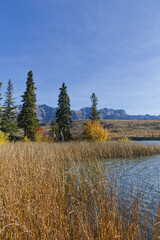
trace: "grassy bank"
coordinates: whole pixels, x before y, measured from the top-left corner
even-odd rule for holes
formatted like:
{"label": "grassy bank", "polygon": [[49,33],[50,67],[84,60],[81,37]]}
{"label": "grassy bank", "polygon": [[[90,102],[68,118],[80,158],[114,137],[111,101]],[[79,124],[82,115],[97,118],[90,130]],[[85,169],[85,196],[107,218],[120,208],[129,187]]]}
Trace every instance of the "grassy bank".
{"label": "grassy bank", "polygon": [[[123,158],[150,155],[160,153],[160,147],[152,146],[145,146],[137,144],[116,142],[100,143],[81,143],[48,144],[46,143],[25,143],[7,144],[0,147],[0,239],[100,239],[137,239],[147,239],[147,215],[143,215],[139,207],[138,197],[131,199],[131,209],[128,209],[123,203],[123,208],[115,189],[108,183],[102,169],[97,160],[107,158]],[[158,224],[153,223],[152,229],[154,234],[153,239],[157,239],[158,235]],[[144,224],[144,233],[142,230],[142,221]]]}
{"label": "grassy bank", "polygon": [[[127,137],[131,139],[139,139],[137,140],[144,139],[160,139],[160,130],[159,132],[160,126],[160,120],[101,120],[100,122],[103,126],[103,127],[109,131],[109,139],[117,139]],[[75,138],[81,139],[83,135],[83,133],[87,120],[75,120],[73,122],[71,130],[72,134]],[[43,129],[44,129],[48,134],[51,127],[50,126],[50,122],[46,123],[41,124]]]}

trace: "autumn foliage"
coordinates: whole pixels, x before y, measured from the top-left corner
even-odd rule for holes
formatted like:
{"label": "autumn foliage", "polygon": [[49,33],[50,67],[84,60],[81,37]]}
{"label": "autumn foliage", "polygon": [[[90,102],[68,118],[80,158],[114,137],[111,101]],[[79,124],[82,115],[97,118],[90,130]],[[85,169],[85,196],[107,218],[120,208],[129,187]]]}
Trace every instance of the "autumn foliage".
{"label": "autumn foliage", "polygon": [[99,142],[105,142],[107,139],[109,134],[107,130],[103,128],[103,126],[97,121],[88,121],[86,124],[84,134],[85,139],[98,141]]}
{"label": "autumn foliage", "polygon": [[40,127],[36,129],[35,132],[35,141],[38,142],[48,142],[48,138],[45,131]]}
{"label": "autumn foliage", "polygon": [[5,143],[9,142],[9,134],[5,133],[1,131],[0,132],[0,145]]}

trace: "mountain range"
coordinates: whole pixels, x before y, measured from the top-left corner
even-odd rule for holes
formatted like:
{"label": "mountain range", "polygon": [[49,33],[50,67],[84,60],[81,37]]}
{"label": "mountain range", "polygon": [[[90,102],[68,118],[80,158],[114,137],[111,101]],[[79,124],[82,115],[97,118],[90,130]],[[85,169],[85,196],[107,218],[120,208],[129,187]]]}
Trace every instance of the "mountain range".
{"label": "mountain range", "polygon": [[[105,108],[99,110],[102,112],[100,114],[101,119],[110,119],[129,120],[155,120],[160,119],[160,115],[157,116],[153,115],[145,114],[147,115],[128,115],[125,110],[121,109],[117,110]],[[50,121],[55,120],[57,108],[53,108],[44,104],[42,105],[38,105],[36,110],[38,119],[41,121],[39,122],[46,122]],[[72,110],[72,119],[75,120],[85,119],[89,119],[89,118],[91,114],[91,108],[89,107],[85,107],[78,110]],[[15,110],[18,116],[22,107],[22,105],[18,105]]]}

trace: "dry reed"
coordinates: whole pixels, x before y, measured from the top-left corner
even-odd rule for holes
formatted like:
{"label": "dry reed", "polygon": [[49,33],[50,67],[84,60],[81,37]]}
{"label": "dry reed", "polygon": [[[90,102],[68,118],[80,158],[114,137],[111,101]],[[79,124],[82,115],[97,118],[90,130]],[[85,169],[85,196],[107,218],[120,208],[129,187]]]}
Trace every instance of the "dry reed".
{"label": "dry reed", "polygon": [[[130,143],[120,143],[110,142],[102,144],[98,143],[78,142],[80,143],[66,143],[62,144],[42,143],[11,143],[0,147],[0,239],[64,239],[68,240],[89,239],[97,239],[101,240],[106,239],[147,239],[147,217],[142,217],[138,202],[138,198],[133,199],[131,204],[132,208],[128,209],[122,206],[115,189],[108,185],[106,178],[98,163],[98,159],[142,156],[160,153],[160,147],[152,146],[146,146]],[[153,239],[157,239],[159,233],[158,224],[152,226],[153,234]],[[144,221],[144,227],[141,226]]]}

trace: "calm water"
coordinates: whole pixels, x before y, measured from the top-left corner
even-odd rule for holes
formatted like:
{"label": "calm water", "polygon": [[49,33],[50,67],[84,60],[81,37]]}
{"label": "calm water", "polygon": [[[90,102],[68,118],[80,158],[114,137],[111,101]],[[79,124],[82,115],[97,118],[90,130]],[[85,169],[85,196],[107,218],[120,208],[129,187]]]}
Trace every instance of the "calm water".
{"label": "calm water", "polygon": [[[116,175],[116,183],[118,188],[118,192],[122,195],[127,199],[129,195],[135,196],[138,194],[140,198],[141,205],[141,209],[151,212],[151,214],[156,214],[157,202],[160,201],[160,155],[156,155],[156,156],[136,158],[132,159],[125,159],[107,160],[103,162],[104,171],[106,172],[106,176],[110,176],[110,181],[114,181]],[[155,144],[160,145],[160,141],[143,141],[144,144]]]}
{"label": "calm water", "polygon": [[143,144],[148,145],[154,145],[152,144],[160,146],[160,141],[156,141],[152,140],[154,141],[134,141],[134,142]]}

